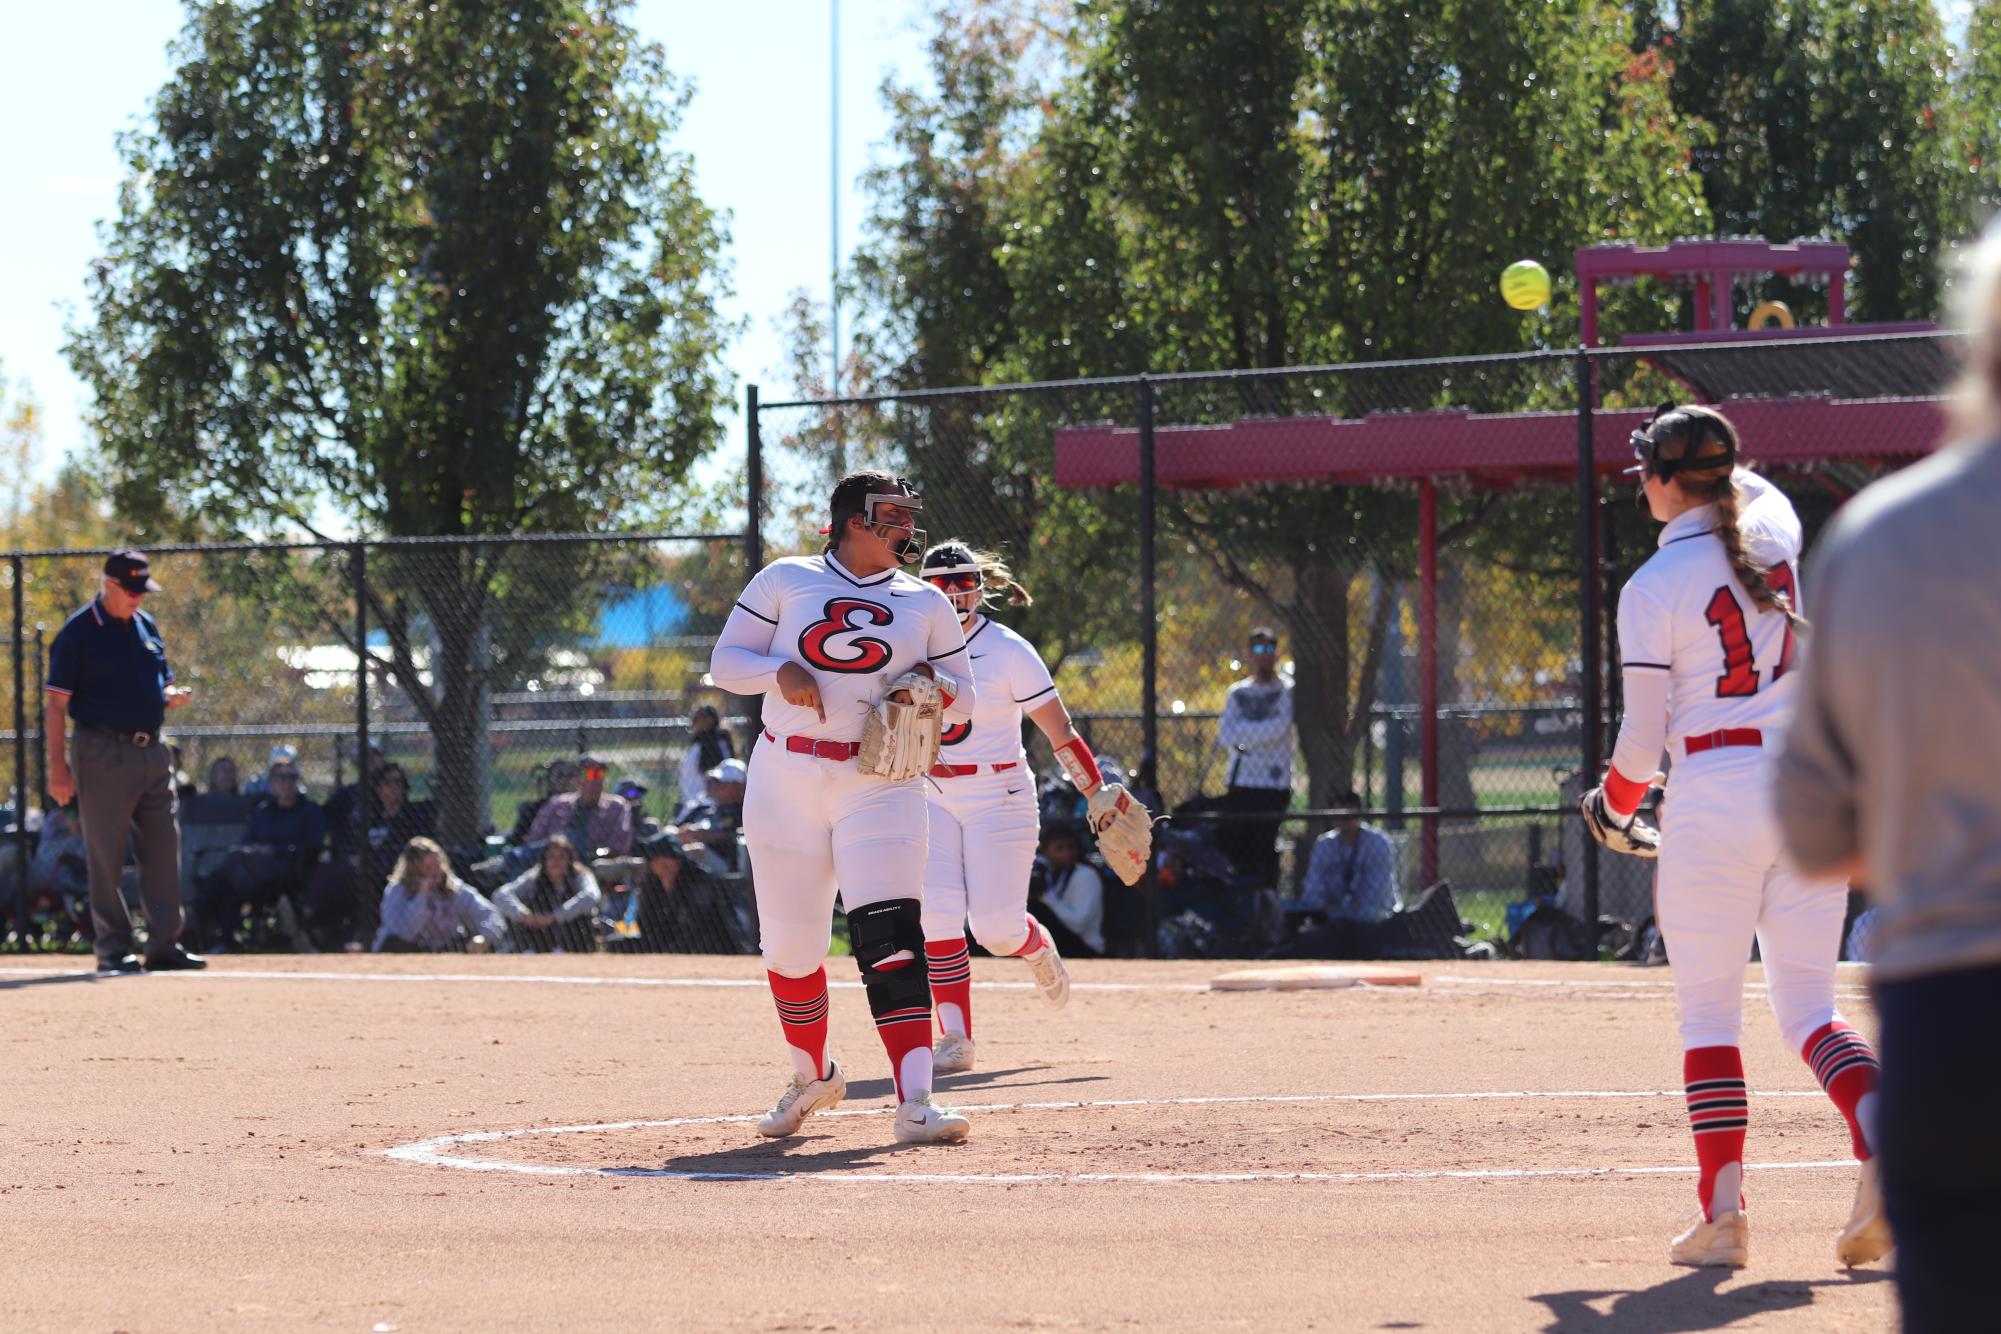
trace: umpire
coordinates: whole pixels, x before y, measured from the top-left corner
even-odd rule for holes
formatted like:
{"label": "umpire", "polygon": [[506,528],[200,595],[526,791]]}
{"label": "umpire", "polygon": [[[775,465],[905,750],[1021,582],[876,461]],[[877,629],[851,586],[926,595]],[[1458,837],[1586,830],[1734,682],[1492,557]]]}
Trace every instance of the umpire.
{"label": "umpire", "polygon": [[[67,619],[51,644],[44,715],[49,795],[61,806],[76,798],[84,834],[99,973],[128,973],[140,970],[121,882],[128,845],[136,839],[141,895],[149,928],[146,968],[160,971],[204,968],[206,960],[185,951],[177,942],[182,930],[176,790],[169,748],[159,736],[166,710],[187,703],[191,692],[175,686],[157,623],[140,608],[146,595],[160,591],[144,554],[128,549],[107,557],[100,596]],[[65,715],[76,723],[73,768],[65,752]]]}

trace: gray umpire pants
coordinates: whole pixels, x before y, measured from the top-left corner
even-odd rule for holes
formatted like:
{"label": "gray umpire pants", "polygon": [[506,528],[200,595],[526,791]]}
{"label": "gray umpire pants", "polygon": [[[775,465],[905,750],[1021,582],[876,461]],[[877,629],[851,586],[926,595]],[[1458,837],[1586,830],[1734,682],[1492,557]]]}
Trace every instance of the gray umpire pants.
{"label": "gray umpire pants", "polygon": [[149,929],[147,956],[157,959],[167,954],[182,932],[183,920],[179,877],[180,843],[177,822],[177,801],[168,746],[156,739],[143,748],[93,728],[77,727],[72,736],[72,767],[87,854],[90,897],[95,927],[95,951],[99,960],[114,959],[133,952],[133,925],[121,888],[128,846],[135,846],[140,873],[141,898]]}

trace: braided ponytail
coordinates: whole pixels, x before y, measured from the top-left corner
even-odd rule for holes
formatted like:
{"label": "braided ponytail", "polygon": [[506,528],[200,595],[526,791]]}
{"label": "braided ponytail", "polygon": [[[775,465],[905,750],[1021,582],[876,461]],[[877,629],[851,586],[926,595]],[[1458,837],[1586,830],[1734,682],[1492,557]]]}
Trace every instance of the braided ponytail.
{"label": "braided ponytail", "polygon": [[1009,568],[997,554],[985,551],[974,551],[974,559],[980,565],[988,596],[1004,596],[1010,606],[1023,607],[1032,606],[1032,597],[1026,588],[1015,580]]}
{"label": "braided ponytail", "polygon": [[1692,405],[1663,411],[1651,445],[1653,459],[1671,462],[1673,479],[1692,500],[1716,505],[1715,532],[1737,579],[1759,609],[1781,611],[1797,634],[1811,629],[1787,595],[1771,587],[1765,567],[1758,564],[1749,554],[1741,528],[1744,494],[1733,479],[1739,444],[1733,424],[1713,409]]}

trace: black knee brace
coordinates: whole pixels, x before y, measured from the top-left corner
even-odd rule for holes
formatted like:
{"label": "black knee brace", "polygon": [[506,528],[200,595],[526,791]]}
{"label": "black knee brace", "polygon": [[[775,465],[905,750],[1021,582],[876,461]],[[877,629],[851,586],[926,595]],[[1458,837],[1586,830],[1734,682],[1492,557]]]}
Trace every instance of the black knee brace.
{"label": "black knee brace", "polygon": [[[920,899],[895,899],[873,903],[848,913],[848,921],[852,951],[860,970],[872,1013],[879,1019],[893,1012],[915,1008],[929,1009],[931,1002]],[[884,970],[878,966],[898,951],[908,951],[912,957],[908,961]]]}

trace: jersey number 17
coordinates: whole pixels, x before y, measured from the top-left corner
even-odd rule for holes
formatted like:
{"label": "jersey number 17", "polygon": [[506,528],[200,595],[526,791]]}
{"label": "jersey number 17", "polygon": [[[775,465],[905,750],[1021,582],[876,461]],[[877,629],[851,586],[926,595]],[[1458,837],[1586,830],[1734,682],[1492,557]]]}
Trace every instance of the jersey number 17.
{"label": "jersey number 17", "polygon": [[[1719,633],[1726,670],[1717,680],[1716,695],[1720,698],[1743,697],[1755,694],[1759,688],[1760,678],[1743,608],[1731,586],[1717,587],[1706,609],[1706,619]],[[1786,597],[1790,605],[1797,606],[1796,584],[1791,564],[1783,562],[1767,571],[1766,580],[1772,589]],[[1795,636],[1789,619],[1785,628],[1780,658],[1773,670],[1772,679],[1775,684],[1792,667],[1795,650]]]}

